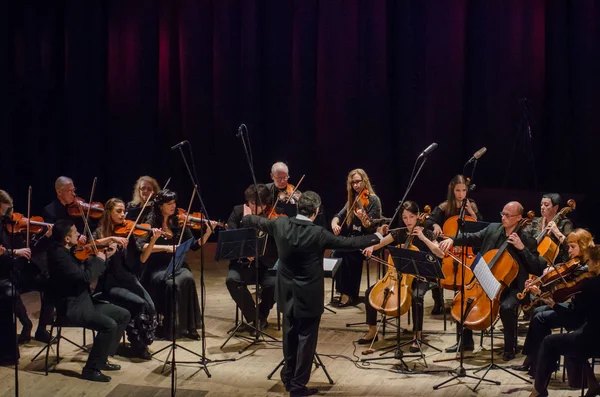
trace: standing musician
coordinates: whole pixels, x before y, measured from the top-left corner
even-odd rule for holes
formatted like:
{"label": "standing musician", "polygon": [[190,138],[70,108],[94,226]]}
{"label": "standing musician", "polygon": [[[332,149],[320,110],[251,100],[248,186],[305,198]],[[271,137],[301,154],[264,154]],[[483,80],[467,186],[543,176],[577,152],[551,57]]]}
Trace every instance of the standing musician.
{"label": "standing musician", "polygon": [[[64,176],[59,176],[55,182],[55,189],[57,198],[45,207],[43,211],[43,217],[46,222],[53,223],[62,219],[72,219],[78,231],[83,231],[84,229],[83,220],[79,217],[73,218],[69,215],[68,206],[74,203],[76,195],[75,196],[76,189],[71,178]],[[81,243],[85,244],[87,240],[85,235],[81,234],[79,238]]]}
{"label": "standing musician", "polygon": [[581,292],[573,298],[572,304],[567,307],[556,304],[552,298],[546,298],[545,302],[557,312],[575,330],[569,333],[555,334],[549,334],[543,338],[537,358],[539,363],[536,367],[534,389],[529,396],[548,396],[547,386],[561,354],[575,362],[575,368],[581,368],[585,366],[589,389],[585,396],[596,396],[600,394],[600,387],[592,371],[586,363],[586,359],[600,355],[600,344],[597,337],[600,332],[600,308],[598,304],[600,300],[600,246],[589,246],[584,252],[591,277],[584,280],[581,286]]}
{"label": "standing musician", "polygon": [[[254,266],[258,266],[258,282],[262,290],[260,295],[261,299],[258,305],[259,315],[259,324],[253,325],[260,330],[268,327],[268,315],[275,302],[275,285],[276,271],[273,267],[277,259],[277,247],[271,236],[268,242],[265,254],[260,256],[257,263],[256,258],[237,259],[230,262],[226,282],[227,288],[232,298],[240,308],[247,322],[252,324],[255,320],[255,303],[246,284],[255,282],[256,272]],[[271,191],[263,184],[256,185],[252,184],[244,192],[246,204],[235,206],[228,220],[228,230],[242,228],[241,224],[244,214],[244,207],[248,205],[253,215],[266,216],[264,212],[271,200]]]}
{"label": "standing musician", "polygon": [[57,309],[57,317],[66,319],[70,325],[83,327],[97,332],[86,364],[82,372],[82,378],[93,381],[108,382],[111,378],[103,374],[103,370],[111,371],[120,369],[119,365],[111,364],[107,361],[108,357],[115,354],[122,334],[130,320],[130,315],[127,310],[115,305],[98,301],[93,298],[90,293],[90,283],[95,280],[105,269],[106,253],[99,251],[82,264],[73,254],[73,250],[77,245],[79,234],[72,220],[58,220],[54,225],[52,238],[53,242],[47,252],[50,280]]}
{"label": "standing musician", "polygon": [[547,227],[551,233],[548,234],[559,247],[559,252],[555,263],[562,263],[568,261],[569,256],[566,238],[573,229],[573,225],[570,219],[566,218],[560,219],[557,224],[552,220],[557,214],[562,201],[561,196],[557,193],[547,193],[542,196],[540,207],[541,216],[534,218],[528,231],[535,237],[542,233]]}
{"label": "standing musician", "polygon": [[[185,336],[191,339],[199,340],[200,336],[196,330],[201,327],[200,310],[196,286],[192,273],[188,265],[184,263],[182,267],[176,270],[175,280],[170,279],[171,275],[166,273],[168,265],[172,258],[174,246],[179,240],[184,229],[182,242],[194,237],[188,227],[182,228],[179,224],[176,209],[177,194],[171,190],[163,189],[156,195],[148,220],[154,231],[145,238],[137,238],[137,247],[141,252],[140,260],[144,267],[142,274],[142,284],[150,294],[158,312],[164,316],[163,330],[166,339],[171,340],[180,336]],[[190,249],[195,250],[199,249],[201,244],[205,243],[211,233],[211,228],[206,228],[201,240],[196,240]],[[176,287],[178,313],[171,313],[173,282]],[[176,315],[178,327],[176,335],[172,335],[172,315]],[[172,232],[172,238],[165,237],[164,232]]]}
{"label": "standing musician", "polygon": [[[126,219],[135,221],[140,213],[150,194],[154,197],[159,193],[160,187],[156,179],[150,176],[140,176],[137,180],[134,186],[132,197],[132,200],[128,203],[125,211]],[[151,209],[151,202],[143,210],[143,214],[139,219],[139,223],[144,223]]]}
{"label": "standing musician", "polygon": [[[18,339],[19,344],[28,343],[31,339],[32,323],[28,316],[27,311],[21,297],[22,292],[39,291],[41,300],[40,316],[35,336],[36,340],[47,343],[51,336],[46,330],[46,326],[50,325],[53,317],[54,307],[47,290],[48,286],[48,275],[46,271],[42,271],[32,259],[32,254],[43,252],[48,246],[50,241],[48,238],[51,234],[51,228],[32,245],[33,249],[26,247],[25,239],[21,233],[12,234],[6,229],[12,218],[13,200],[6,191],[0,189],[0,214],[2,214],[2,222],[0,222],[0,243],[5,251],[0,268],[0,298],[10,302],[15,298],[15,313],[22,325],[22,329]],[[16,283],[15,295],[13,298],[13,283]]]}
{"label": "standing musician", "polygon": [[110,198],[105,205],[105,210],[94,234],[94,238],[97,245],[111,245],[116,251],[107,261],[106,271],[100,277],[96,286],[95,293],[100,293],[102,298],[129,311],[131,318],[126,330],[132,349],[133,356],[150,361],[151,357],[147,347],[152,344],[157,323],[155,306],[149,294],[140,283],[133,270],[136,260],[137,253],[134,238],[118,237],[114,231],[125,222],[125,205],[123,201],[117,198]]}
{"label": "standing musician", "polygon": [[[335,235],[354,236],[366,235],[376,229],[370,219],[381,218],[382,211],[381,204],[372,187],[366,172],[362,169],[354,169],[348,174],[347,183],[347,203],[334,217],[331,222],[331,227]],[[358,300],[364,257],[359,249],[344,252],[336,251],[332,256],[344,259],[336,274],[336,289],[341,295],[338,307],[345,307],[357,304]],[[367,205],[362,204],[362,200],[368,201]]]}
{"label": "standing musician", "polygon": [[380,241],[381,237],[374,234],[351,238],[337,237],[313,222],[318,213],[321,201],[319,195],[308,190],[300,196],[298,204],[298,214],[295,218],[281,217],[271,220],[251,214],[252,210],[248,205],[244,206],[243,226],[252,226],[275,237],[279,255],[279,265],[277,275],[277,301],[279,310],[283,313],[283,351],[285,363],[281,373],[282,381],[292,397],[317,394],[319,389],[306,387],[310,374],[317,343],[320,318],[324,310],[324,280],[323,259],[325,248],[364,248]]}
{"label": "standing musician", "polygon": [[[563,327],[570,331],[575,329],[580,325],[579,320],[569,314],[565,316],[565,309],[572,305],[565,303],[556,303],[552,309],[550,306],[542,306],[535,309],[533,317],[530,322],[522,353],[527,355],[522,365],[515,369],[528,372],[531,376],[535,375],[537,368],[539,353],[544,337],[551,334],[553,329]],[[594,246],[594,241],[591,233],[584,229],[576,229],[567,236],[568,255],[570,259],[580,259],[579,269],[575,271],[582,272],[587,271],[586,263],[582,255],[588,247]],[[535,294],[539,296],[541,292],[537,286],[529,287]],[[569,376],[569,382],[580,379],[581,377]],[[547,267],[544,273],[547,273],[553,267]],[[556,306],[562,306],[561,310],[556,311]],[[527,280],[526,286],[530,284],[532,280]]]}
{"label": "standing musician", "polygon": [[[426,230],[421,226],[417,226],[417,222],[420,214],[418,205],[413,201],[406,201],[403,203],[402,220],[407,229],[392,231],[377,245],[364,249],[363,252],[368,258],[372,252],[390,244],[400,245],[404,243],[410,235],[417,237],[413,242],[414,246],[420,251],[431,252],[440,258],[444,258],[444,253],[440,250],[433,234],[430,230]],[[421,340],[424,312],[424,296],[427,291],[433,288],[440,288],[437,284],[432,282],[419,280],[415,278],[412,285],[413,292],[412,297],[412,305],[413,323],[416,339]],[[367,344],[372,343],[373,339],[378,340],[376,324],[377,322],[377,313],[370,303],[369,297],[373,287],[369,287],[365,294],[366,321],[369,327],[368,333],[362,338],[358,340],[357,344]],[[419,347],[415,340],[410,348],[410,352],[419,352]]]}
{"label": "standing musician", "polygon": [[[459,245],[480,246],[482,254],[494,249],[499,249],[506,240],[509,245],[507,249],[509,254],[519,265],[518,274],[512,283],[505,288],[500,298],[500,317],[502,321],[505,344],[504,348],[503,361],[514,359],[517,345],[516,333],[519,302],[516,294],[521,291],[529,274],[540,275],[546,266],[545,260],[539,256],[535,239],[527,232],[521,229],[516,233],[514,232],[522,218],[523,208],[520,203],[513,201],[506,204],[501,213],[501,223],[492,223],[482,230],[475,233],[465,233],[455,238],[449,237],[440,243],[440,249],[446,251],[452,248],[454,244]],[[465,351],[474,349],[472,330],[466,329],[463,334],[462,346]],[[446,349],[446,352],[455,352],[460,348],[458,344]],[[461,324],[457,324],[457,338],[460,337]]]}

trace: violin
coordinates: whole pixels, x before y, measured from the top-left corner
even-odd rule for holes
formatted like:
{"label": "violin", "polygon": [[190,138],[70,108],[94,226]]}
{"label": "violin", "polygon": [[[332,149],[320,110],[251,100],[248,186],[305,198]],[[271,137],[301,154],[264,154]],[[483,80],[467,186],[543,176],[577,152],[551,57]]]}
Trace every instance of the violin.
{"label": "violin", "polygon": [[[83,199],[75,196],[75,199],[72,203],[68,205],[68,213],[70,216],[77,217],[85,215],[89,212],[89,216],[94,219],[99,219],[102,215],[104,211],[104,206],[99,202],[93,202],[89,204]],[[82,215],[82,209],[86,213]]]}
{"label": "violin", "polygon": [[90,243],[84,244],[79,242],[74,251],[75,253],[75,257],[81,261],[87,260],[88,258],[96,253],[95,249],[102,250],[108,248],[109,244],[94,244]]}
{"label": "violin", "polygon": [[[412,285],[415,276],[406,274],[402,275],[400,279],[394,264],[391,255],[387,259],[388,269],[386,274],[375,284],[370,293],[369,297],[369,301],[373,308],[378,311],[392,317],[405,314],[411,306],[412,300]],[[419,217],[416,226],[421,226],[431,212],[431,206],[425,206],[424,211]],[[403,245],[403,248],[418,251],[418,249],[412,242],[415,236],[411,233]],[[398,300],[397,291],[399,291],[400,296],[400,300]]]}
{"label": "violin", "polygon": [[[451,314],[456,321],[460,323],[464,310],[465,327],[472,330],[484,330],[488,328],[497,317],[499,313],[500,303],[499,297],[501,296],[503,289],[510,285],[519,273],[519,265],[507,250],[509,244],[507,239],[499,249],[492,249],[483,254],[483,259],[487,264],[495,278],[500,282],[500,288],[491,305],[486,294],[478,280],[474,278],[469,284],[464,287],[464,308],[461,303],[463,298],[460,291],[456,294],[451,307]],[[518,233],[527,223],[532,221],[531,213],[527,215],[530,217],[521,219],[512,233]]]}
{"label": "violin", "polygon": [[[152,233],[152,229],[150,224],[138,224],[134,226],[135,222],[131,220],[126,220],[120,225],[116,225],[113,232],[116,236],[123,237],[127,237],[130,233],[137,237],[145,237],[148,233]],[[165,237],[169,239],[173,238],[173,235],[171,231],[167,231],[161,230],[161,234]],[[133,232],[131,231],[133,227]]]}
{"label": "violin", "polygon": [[542,292],[541,296],[532,301],[529,305],[523,305],[523,311],[529,311],[534,307],[544,303],[543,298],[551,297],[555,302],[560,303],[564,302],[578,293],[581,292],[584,280],[590,278],[596,277],[595,273],[586,272],[574,277],[570,277],[566,280],[557,282],[548,287],[544,287],[545,291]]}
{"label": "violin", "polygon": [[[210,222],[207,220],[205,215],[199,212],[195,212],[191,213],[187,217],[187,213],[183,208],[178,208],[178,213],[177,215],[179,224],[182,228],[187,218],[187,227],[188,227],[194,230],[201,230],[202,226]],[[223,228],[227,228],[227,225],[224,223],[220,221],[216,222],[216,226]]]}
{"label": "violin", "polygon": [[39,216],[33,216],[30,218],[25,217],[23,214],[17,213],[13,213],[12,218],[13,224],[7,224],[7,230],[11,233],[18,233],[27,230],[27,226],[29,222],[29,231],[34,234],[41,233],[45,228],[53,226],[53,224],[44,222],[43,218]]}
{"label": "violin", "polygon": [[[536,238],[538,245],[537,249],[539,254],[550,264],[554,263],[559,253],[559,246],[547,233],[551,230],[546,227]],[[551,221],[557,224],[559,220],[564,218],[571,211],[575,210],[576,206],[575,200],[571,199],[567,201],[567,207],[562,208],[552,219]]]}
{"label": "violin", "polygon": [[[445,277],[439,281],[442,288],[450,290],[457,290],[457,286],[462,285],[462,277],[463,271],[458,271],[460,267],[458,263],[453,257],[462,257],[462,252],[464,248],[467,267],[464,268],[465,279],[471,280],[474,277],[470,267],[475,257],[472,247],[453,247],[451,253],[446,253],[445,257],[442,260],[442,271]],[[459,216],[457,215],[448,218],[444,223],[443,228],[442,227],[444,237],[451,236],[456,236],[458,233],[458,222]],[[477,220],[470,216],[465,216],[464,220],[468,222],[474,222]]]}

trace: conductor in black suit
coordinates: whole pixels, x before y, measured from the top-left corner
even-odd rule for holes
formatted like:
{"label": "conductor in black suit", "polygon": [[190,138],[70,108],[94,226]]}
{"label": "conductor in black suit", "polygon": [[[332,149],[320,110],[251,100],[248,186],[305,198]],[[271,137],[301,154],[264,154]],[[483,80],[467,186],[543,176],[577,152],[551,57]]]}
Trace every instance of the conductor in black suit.
{"label": "conductor in black suit", "polygon": [[130,314],[127,310],[115,305],[96,300],[90,295],[90,283],[97,278],[104,271],[106,255],[101,252],[82,263],[73,255],[73,249],[77,244],[79,234],[72,220],[59,220],[54,224],[52,237],[54,242],[47,251],[51,289],[59,319],[64,318],[71,325],[83,327],[97,331],[95,339],[86,364],[82,372],[82,378],[93,381],[108,382],[111,378],[103,374],[100,370],[120,370],[120,365],[111,364],[107,361],[108,355],[114,355],[118,346],[121,336],[130,320]]}
{"label": "conductor in black suit", "polygon": [[365,248],[381,241],[381,234],[373,234],[351,238],[337,236],[312,222],[320,211],[321,199],[316,192],[306,191],[300,198],[298,204],[298,215],[293,218],[281,217],[270,220],[251,214],[251,208],[245,205],[242,227],[254,227],[273,236],[277,246],[279,257],[276,288],[278,308],[283,314],[283,351],[285,362],[281,375],[283,383],[292,396],[306,396],[318,393],[318,388],[310,389],[306,387],[309,378],[317,343],[320,318],[324,310],[324,281],[323,260],[325,248]]}

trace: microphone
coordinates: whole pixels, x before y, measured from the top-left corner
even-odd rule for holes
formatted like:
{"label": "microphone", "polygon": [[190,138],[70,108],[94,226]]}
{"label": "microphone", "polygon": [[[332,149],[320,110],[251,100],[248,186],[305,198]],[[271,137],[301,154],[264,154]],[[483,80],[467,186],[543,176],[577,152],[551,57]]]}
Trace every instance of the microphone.
{"label": "microphone", "polygon": [[422,157],[429,155],[432,152],[438,147],[438,144],[436,143],[432,143],[419,155],[419,158]]}
{"label": "microphone", "polygon": [[182,146],[188,142],[189,141],[186,140],[182,141],[171,147],[171,150],[174,150]]}
{"label": "microphone", "polygon": [[479,159],[486,153],[487,149],[486,147],[482,147],[482,148],[475,152],[473,156],[470,158],[466,164],[467,165],[478,160]]}
{"label": "microphone", "polygon": [[238,132],[236,133],[236,137],[238,137],[242,136],[243,132],[243,129],[246,128],[246,125],[242,123],[238,128]]}

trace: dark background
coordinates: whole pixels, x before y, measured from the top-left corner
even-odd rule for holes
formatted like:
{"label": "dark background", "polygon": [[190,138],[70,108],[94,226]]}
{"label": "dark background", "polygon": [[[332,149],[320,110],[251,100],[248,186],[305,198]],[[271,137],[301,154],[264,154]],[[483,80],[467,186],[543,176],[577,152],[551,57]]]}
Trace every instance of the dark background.
{"label": "dark background", "polygon": [[[16,200],[16,211],[25,212],[27,185],[33,185],[33,215],[54,197],[54,181],[59,174],[72,177],[81,196],[87,200],[94,175],[99,178],[95,199],[102,202],[115,195],[129,201],[134,180],[140,175],[151,174],[163,184],[169,176],[182,197],[180,207],[185,207],[192,188],[178,153],[168,148],[184,138],[192,143],[203,196],[211,216],[225,220],[232,206],[243,201],[243,189],[252,182],[240,139],[235,137],[240,122],[248,125],[258,179],[267,183],[271,164],[279,160],[289,163],[292,184],[306,174],[301,190],[313,189],[321,194],[330,215],[344,204],[347,172],[354,167],[366,169],[389,217],[406,186],[415,157],[431,142],[439,143],[409,197],[434,206],[444,199],[447,183],[474,151],[485,145],[489,149],[477,167],[475,196],[487,220],[498,220],[503,203],[514,198],[539,213],[540,192],[559,191],[566,198],[578,198],[575,225],[596,228],[599,220],[596,178],[600,122],[600,2],[545,0],[428,1],[336,0],[257,1],[87,0],[33,2],[20,0],[2,7],[0,29],[1,162],[0,188],[8,190]],[[530,99],[531,138],[522,126],[523,110],[518,99]]]}

